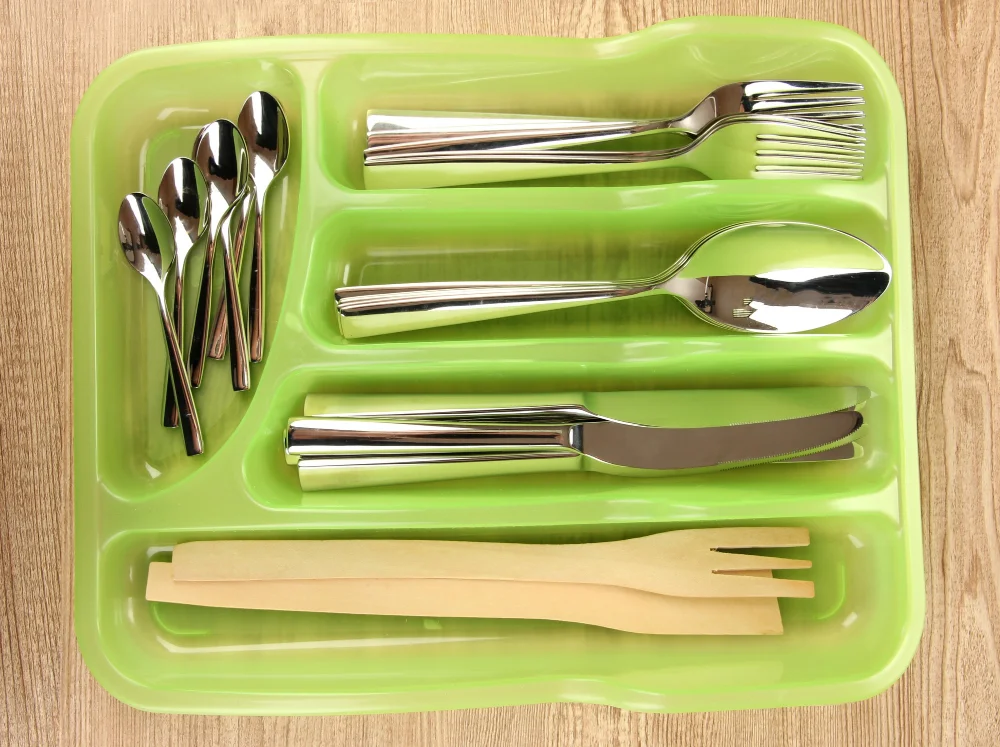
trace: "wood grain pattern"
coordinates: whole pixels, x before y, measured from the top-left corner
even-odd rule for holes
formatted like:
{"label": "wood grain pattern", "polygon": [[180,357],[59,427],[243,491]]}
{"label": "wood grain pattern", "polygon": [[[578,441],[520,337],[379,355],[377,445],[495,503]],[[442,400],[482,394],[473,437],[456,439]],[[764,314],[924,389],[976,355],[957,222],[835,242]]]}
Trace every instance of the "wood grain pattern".
{"label": "wood grain pattern", "polygon": [[[0,422],[0,745],[327,745],[566,745],[874,745],[1000,745],[1000,629],[1000,465],[993,444],[1000,417],[1000,318],[997,288],[1000,233],[1000,122],[991,103],[1000,92],[999,12],[994,0],[817,0],[808,3],[778,0],[321,0],[125,2],[113,0],[3,0],[0,4],[0,88],[6,116],[0,135]],[[889,63],[902,89],[909,120],[918,355],[919,412],[928,606],[927,625],[919,653],[901,682],[879,697],[849,706],[700,715],[652,716],[593,706],[555,705],[410,715],[321,718],[214,718],[155,715],[135,711],[113,700],[93,681],[79,657],[72,630],[71,535],[69,133],[74,107],[97,72],[125,53],[147,46],[226,37],[315,32],[440,32],[596,36],[628,32],[667,18],[700,13],[783,15],[831,21],[850,27],[869,39]]]}

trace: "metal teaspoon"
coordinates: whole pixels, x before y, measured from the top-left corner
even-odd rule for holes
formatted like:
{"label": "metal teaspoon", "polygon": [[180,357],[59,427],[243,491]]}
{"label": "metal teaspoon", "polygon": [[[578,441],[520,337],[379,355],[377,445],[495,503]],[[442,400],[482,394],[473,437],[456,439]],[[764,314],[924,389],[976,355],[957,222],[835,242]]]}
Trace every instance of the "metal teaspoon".
{"label": "metal teaspoon", "polygon": [[204,445],[188,372],[184,364],[183,356],[166,300],[166,276],[169,269],[169,260],[166,269],[162,265],[161,247],[170,247],[172,240],[168,224],[162,212],[152,199],[140,193],[132,193],[125,197],[120,207],[118,225],[119,238],[125,257],[135,270],[146,279],[156,294],[167,351],[171,379],[175,392],[187,454],[191,456],[203,453]]}
{"label": "metal teaspoon", "polygon": [[289,136],[286,118],[278,101],[267,92],[257,91],[247,98],[239,116],[239,127],[246,140],[250,158],[250,167],[256,188],[256,217],[252,256],[248,317],[250,356],[252,361],[259,362],[263,356],[265,317],[265,261],[263,239],[264,203],[267,190],[274,178],[286,163],[289,147]]}
{"label": "metal teaspoon", "polygon": [[[262,359],[264,328],[264,268],[262,215],[265,195],[270,184],[287,159],[288,149],[287,123],[279,103],[267,92],[259,91],[246,98],[238,119],[238,126],[248,146],[252,179],[256,188],[244,203],[244,216],[236,242],[237,276],[242,265],[242,240],[251,199],[256,203],[253,261],[251,272],[249,338],[251,361],[258,362]],[[225,355],[227,326],[225,316],[217,311],[208,356],[220,360]]]}
{"label": "metal teaspoon", "polygon": [[[200,169],[192,159],[182,157],[174,159],[167,167],[160,182],[158,192],[158,203],[165,215],[173,233],[175,277],[173,287],[173,320],[179,344],[184,348],[184,305],[183,283],[186,261],[204,229],[207,200],[207,187]],[[167,427],[176,427],[178,423],[178,413],[173,386],[168,382],[165,393],[163,423]]]}
{"label": "metal teaspoon", "polygon": [[[209,191],[209,234],[189,357],[192,383],[195,387],[200,385],[208,349],[212,288],[212,274],[215,246],[220,237],[224,219],[232,206],[238,204],[248,185],[248,162],[245,141],[232,121],[222,119],[205,126],[199,134],[194,147],[194,158],[203,172]],[[233,388],[238,391],[249,389],[250,381],[246,334],[241,311],[232,240],[223,240],[225,284],[231,341],[235,340],[231,357]]]}

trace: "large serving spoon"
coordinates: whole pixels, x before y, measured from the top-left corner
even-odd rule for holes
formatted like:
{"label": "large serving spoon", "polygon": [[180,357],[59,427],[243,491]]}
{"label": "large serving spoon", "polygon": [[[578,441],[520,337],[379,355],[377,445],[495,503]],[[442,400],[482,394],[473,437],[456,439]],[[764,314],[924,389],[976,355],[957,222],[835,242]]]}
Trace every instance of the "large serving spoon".
{"label": "large serving spoon", "polygon": [[606,282],[473,282],[427,283],[345,287],[334,291],[343,333],[348,339],[585,305],[648,293],[666,293],[678,297],[699,318],[725,328],[747,332],[790,333],[816,329],[844,319],[866,308],[887,289],[892,274],[887,260],[869,244],[847,233],[814,224],[789,222],[754,222],[732,225],[708,235],[689,248],[669,269],[653,277],[635,281]]}
{"label": "large serving spoon", "polygon": [[263,358],[265,323],[265,257],[263,237],[264,215],[264,203],[268,187],[286,162],[289,148],[289,137],[287,123],[283,110],[277,100],[266,92],[258,91],[248,97],[239,116],[239,129],[246,139],[250,155],[250,166],[256,188],[256,215],[250,280],[248,317],[250,356],[252,361],[259,362]]}
{"label": "large serving spoon", "polygon": [[[259,362],[263,355],[264,326],[265,262],[263,236],[264,201],[270,185],[287,160],[288,150],[288,128],[280,104],[267,92],[259,91],[250,95],[244,103],[238,118],[238,127],[247,144],[251,175],[255,188],[248,197],[244,210],[249,212],[249,201],[254,200],[256,217],[253,243],[250,288],[248,332],[251,362]],[[227,328],[225,315],[217,314],[209,352],[209,357],[221,359],[225,353]],[[237,272],[239,274],[242,261],[242,230],[236,242]]]}
{"label": "large serving spoon", "polygon": [[[169,223],[173,236],[174,253],[173,320],[179,344],[184,347],[184,301],[183,284],[186,261],[204,229],[207,200],[207,187],[199,166],[192,160],[184,157],[175,159],[169,163],[161,179],[158,190],[158,203]],[[163,423],[167,427],[176,427],[178,423],[178,413],[173,386],[168,382],[165,393]]]}
{"label": "large serving spoon", "polygon": [[[215,247],[223,233],[223,224],[231,208],[242,199],[248,184],[248,163],[245,143],[236,126],[231,121],[222,119],[205,126],[199,134],[194,147],[194,158],[203,172],[209,191],[209,239],[206,245],[205,261],[193,330],[189,359],[192,383],[196,388],[201,383],[208,346],[212,291],[212,275]],[[225,286],[232,352],[231,361],[233,388],[239,391],[249,389],[250,383],[248,350],[239,297],[239,285],[233,253],[234,241],[228,233],[223,239]]]}
{"label": "large serving spoon", "polygon": [[118,225],[119,238],[125,257],[135,270],[146,279],[156,294],[170,370],[170,379],[173,384],[188,456],[201,454],[205,448],[188,373],[166,299],[166,281],[170,259],[164,268],[161,247],[169,250],[172,239],[167,221],[161,210],[152,199],[140,193],[132,193],[125,197],[120,207]]}

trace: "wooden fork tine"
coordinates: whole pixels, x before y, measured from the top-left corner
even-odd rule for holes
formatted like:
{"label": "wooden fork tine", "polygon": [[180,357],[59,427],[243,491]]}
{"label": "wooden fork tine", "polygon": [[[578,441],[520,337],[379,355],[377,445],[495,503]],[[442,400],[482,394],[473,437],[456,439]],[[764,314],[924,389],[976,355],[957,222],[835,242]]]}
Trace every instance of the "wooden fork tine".
{"label": "wooden fork tine", "polygon": [[719,595],[735,597],[755,597],[766,596],[770,597],[813,598],[815,594],[814,585],[812,581],[794,579],[771,578],[751,575],[739,571],[730,573],[724,572],[714,572],[705,580],[705,584],[710,584]]}

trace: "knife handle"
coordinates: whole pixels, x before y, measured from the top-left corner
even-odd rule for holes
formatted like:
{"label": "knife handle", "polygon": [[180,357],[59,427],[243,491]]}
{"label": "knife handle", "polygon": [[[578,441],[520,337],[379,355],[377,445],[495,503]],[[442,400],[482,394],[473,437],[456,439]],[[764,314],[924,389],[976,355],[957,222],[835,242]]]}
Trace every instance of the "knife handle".
{"label": "knife handle", "polygon": [[419,421],[409,422],[344,418],[300,418],[289,421],[285,439],[286,460],[295,465],[301,458],[320,457],[382,457],[421,454],[453,455],[484,453],[541,453],[550,452],[572,456],[578,455],[578,431],[571,425],[468,425]]}
{"label": "knife handle", "polygon": [[576,452],[564,451],[526,451],[519,451],[454,453],[450,454],[424,453],[328,457],[301,457],[297,463],[300,486],[303,491],[313,491],[488,477],[497,477],[513,474],[521,475],[542,472],[564,472],[581,470],[584,457]]}
{"label": "knife handle", "polygon": [[346,418],[302,418],[289,421],[285,442],[286,460],[298,466],[302,490],[317,490],[468,478],[541,471],[564,471],[580,469],[582,456],[576,446],[578,431],[572,425],[512,424],[464,425],[446,422],[371,420]]}

